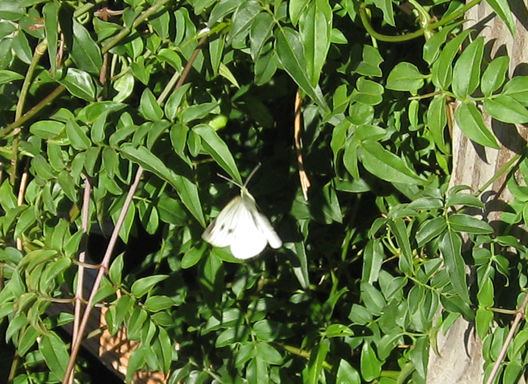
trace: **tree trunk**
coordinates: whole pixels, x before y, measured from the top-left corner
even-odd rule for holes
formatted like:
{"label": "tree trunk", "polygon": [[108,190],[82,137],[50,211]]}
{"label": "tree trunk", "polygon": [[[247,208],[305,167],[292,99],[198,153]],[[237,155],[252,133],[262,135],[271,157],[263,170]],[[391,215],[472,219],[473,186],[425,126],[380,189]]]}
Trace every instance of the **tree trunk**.
{"label": "tree trunk", "polygon": [[[524,127],[500,123],[485,116],[486,125],[491,129],[501,145],[501,150],[486,148],[472,142],[464,136],[455,124],[452,132],[453,168],[450,186],[459,185],[469,185],[474,192],[480,190],[514,156],[526,147],[528,134]],[[482,350],[482,342],[475,334],[474,326],[460,317],[447,332],[440,330],[437,337],[439,356],[431,347],[429,358],[427,384],[443,383],[472,384],[482,383],[484,378]],[[485,59],[490,60],[496,57],[507,55],[510,59],[509,75],[528,75],[528,32],[528,20],[527,1],[509,1],[516,24],[516,36],[512,36],[506,25],[492,10],[485,1],[472,8],[466,15],[467,21],[463,27],[475,29],[473,37],[483,36],[486,42]],[[496,179],[480,197],[485,204],[484,219],[497,230],[501,213],[505,205],[512,198],[505,185],[507,176],[506,172]],[[520,382],[525,382],[523,377]]]}

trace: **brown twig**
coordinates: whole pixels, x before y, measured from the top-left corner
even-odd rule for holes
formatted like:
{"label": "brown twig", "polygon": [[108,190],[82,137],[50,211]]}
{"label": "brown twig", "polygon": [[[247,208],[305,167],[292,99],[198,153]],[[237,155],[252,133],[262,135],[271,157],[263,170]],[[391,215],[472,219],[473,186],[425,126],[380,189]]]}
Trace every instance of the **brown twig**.
{"label": "brown twig", "polygon": [[302,116],[301,112],[302,98],[299,92],[297,91],[295,99],[295,107],[294,130],[294,140],[297,156],[298,170],[300,181],[301,186],[305,200],[308,200],[308,190],[311,185],[310,181],[305,171],[303,160],[302,149],[302,140],[301,136],[302,128]]}
{"label": "brown twig", "polygon": [[[18,191],[17,201],[17,205],[20,206],[23,204],[24,200],[25,193],[28,181],[28,169],[27,163],[25,169],[22,174],[20,183]],[[17,237],[16,241],[16,245],[18,250],[22,250],[23,248],[22,238],[21,237]]]}
{"label": "brown twig", "polygon": [[94,302],[95,296],[101,284],[103,276],[108,269],[110,263],[110,259],[119,235],[119,232],[122,226],[133,197],[136,191],[143,173],[143,168],[139,167],[136,173],[135,179],[129,190],[127,195],[119,217],[117,221],[108,244],[105,254],[101,263],[102,267],[99,271],[94,282],[90,296],[80,324],[78,330],[77,338],[72,340],[72,350],[62,383],[65,384],[70,382],[70,377],[72,373],[82,341],[82,338],[87,325],[88,321]]}
{"label": "brown twig", "polygon": [[524,319],[524,315],[526,308],[528,304],[528,295],[527,293],[524,299],[517,311],[509,332],[503,345],[502,348],[486,382],[486,384],[492,384],[506,355],[508,348],[510,344],[513,339],[515,333],[520,324],[521,320]]}
{"label": "brown twig", "polygon": [[[83,291],[84,283],[84,266],[86,255],[86,237],[89,231],[89,211],[91,191],[91,184],[90,179],[86,176],[83,197],[83,203],[81,215],[82,227],[82,231],[84,232],[85,240],[83,243],[83,248],[79,254],[79,259],[77,279],[77,286],[75,296],[74,320],[72,334],[72,345],[74,345],[79,337],[80,324],[82,312]],[[70,374],[70,384],[73,384],[74,376]]]}
{"label": "brown twig", "polygon": [[[94,302],[94,298],[101,284],[103,276],[108,270],[115,245],[125,218],[144,171],[143,167],[139,166],[136,172],[134,181],[129,190],[117,221],[114,228],[101,264],[101,267],[96,277],[80,324],[78,330],[77,338],[72,339],[72,345],[70,358],[61,384],[68,384],[72,375],[76,359],[79,352],[83,337]],[[199,44],[191,56],[182,73],[182,79],[176,84],[175,89],[179,88],[183,83],[191,68],[203,43],[207,40],[207,36],[203,36],[200,40]]]}

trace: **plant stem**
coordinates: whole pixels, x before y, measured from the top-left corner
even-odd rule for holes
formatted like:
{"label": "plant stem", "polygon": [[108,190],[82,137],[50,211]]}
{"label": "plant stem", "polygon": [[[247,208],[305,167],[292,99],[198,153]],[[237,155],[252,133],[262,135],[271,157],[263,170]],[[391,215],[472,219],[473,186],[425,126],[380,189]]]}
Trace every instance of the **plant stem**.
{"label": "plant stem", "polygon": [[158,0],[158,1],[139,15],[134,21],[131,26],[124,26],[122,30],[116,35],[110,39],[107,43],[103,45],[101,51],[103,54],[107,52],[124,38],[128,36],[130,32],[147,19],[153,14],[159,11],[161,7],[171,0]]}
{"label": "plant stem", "polygon": [[359,7],[359,15],[364,27],[371,36],[380,41],[393,42],[401,42],[410,40],[422,36],[427,31],[436,29],[464,15],[464,13],[474,6],[480,3],[483,0],[473,0],[458,10],[436,22],[410,33],[402,35],[386,35],[376,32],[372,26],[366,13],[366,4],[362,3]]}
{"label": "plant stem", "polygon": [[[83,337],[91,311],[94,305],[94,298],[101,284],[103,276],[108,270],[110,264],[110,260],[114,250],[119,234],[127,213],[144,171],[143,167],[139,166],[136,172],[135,178],[129,190],[117,221],[114,228],[101,264],[101,266],[94,282],[80,325],[79,325],[77,338],[72,339],[72,345],[70,358],[61,384],[69,384],[77,357],[79,352]],[[190,58],[182,72],[182,76],[175,87],[177,89],[183,84],[195,60],[202,45],[206,40],[208,36],[204,36]]]}

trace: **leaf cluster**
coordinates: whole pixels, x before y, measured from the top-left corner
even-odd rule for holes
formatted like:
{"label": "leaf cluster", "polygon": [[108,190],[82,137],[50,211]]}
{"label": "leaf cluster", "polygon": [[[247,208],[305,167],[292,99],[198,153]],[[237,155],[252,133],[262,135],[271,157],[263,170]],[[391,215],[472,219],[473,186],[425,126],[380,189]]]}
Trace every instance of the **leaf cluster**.
{"label": "leaf cluster", "polygon": [[[17,348],[9,380],[18,383],[61,382],[67,373],[71,342],[61,328],[74,322],[73,303],[83,303],[77,284],[92,262],[103,275],[90,303],[104,308],[105,330],[114,336],[124,327],[130,340],[138,343],[129,357],[127,383],[137,370],[162,372],[167,382],[276,383],[425,383],[429,354],[439,332],[444,332],[459,316],[475,323],[489,373],[507,339],[510,316],[498,313],[497,306],[517,308],[528,279],[524,262],[528,250],[518,234],[528,217],[526,181],[528,164],[520,154],[503,171],[521,175],[509,178],[508,187],[516,199],[504,209],[499,232],[487,222],[480,195],[464,186],[448,187],[450,168],[450,128],[454,122],[475,145],[501,148],[482,114],[507,125],[528,123],[526,76],[508,77],[509,57],[486,58],[485,41],[459,22],[468,6],[463,1],[409,1],[414,11],[406,14],[400,1],[255,0],[121,1],[102,8],[100,1],[3,0],[0,7],[0,316],[6,342]],[[212,248],[200,238],[205,226],[237,192],[215,174],[224,172],[239,184],[258,162],[264,164],[248,187],[274,225],[285,246],[242,264],[225,249]],[[510,346],[498,380],[511,383],[524,372],[527,332],[524,324]],[[512,32],[514,24],[507,1],[487,1]],[[302,98],[302,148],[296,144],[294,97]],[[299,156],[310,180],[307,201],[298,181]],[[90,259],[78,261],[87,252]]]}

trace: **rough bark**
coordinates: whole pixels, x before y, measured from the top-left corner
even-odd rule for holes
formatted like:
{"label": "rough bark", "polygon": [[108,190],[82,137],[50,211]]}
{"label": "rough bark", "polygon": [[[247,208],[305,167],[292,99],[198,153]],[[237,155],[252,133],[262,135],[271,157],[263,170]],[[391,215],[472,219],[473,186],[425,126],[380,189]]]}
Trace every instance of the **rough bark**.
{"label": "rough bark", "polygon": [[[526,127],[499,123],[486,118],[487,126],[491,128],[501,145],[501,150],[486,148],[472,142],[464,136],[455,124],[452,134],[453,154],[453,169],[450,185],[468,185],[476,192],[484,185],[514,156],[526,147],[528,135]],[[474,332],[474,326],[461,318],[446,332],[438,332],[438,356],[431,347],[428,369],[428,375],[426,380],[428,384],[445,383],[470,384],[483,382],[483,371],[482,344]],[[508,1],[516,22],[516,37],[512,36],[504,23],[484,1],[467,12],[464,27],[475,29],[474,36],[484,36],[486,42],[485,59],[490,60],[498,56],[508,55],[510,59],[509,76],[518,75],[528,75],[528,14],[528,0],[518,1]],[[482,195],[482,199],[485,204],[484,219],[497,229],[499,224],[500,214],[511,197],[505,185],[506,173],[493,182]],[[525,382],[523,377],[520,382]]]}

